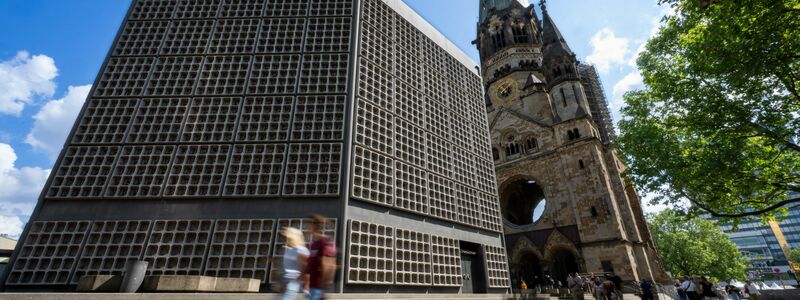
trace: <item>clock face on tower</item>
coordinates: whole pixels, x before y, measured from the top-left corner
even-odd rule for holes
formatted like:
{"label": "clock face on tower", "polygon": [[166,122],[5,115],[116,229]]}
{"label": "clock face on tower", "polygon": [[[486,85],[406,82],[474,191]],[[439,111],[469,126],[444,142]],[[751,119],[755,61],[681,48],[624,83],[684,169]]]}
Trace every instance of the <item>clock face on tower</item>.
{"label": "clock face on tower", "polygon": [[500,80],[494,84],[491,90],[491,96],[493,104],[498,105],[502,105],[510,102],[514,100],[518,97],[518,88],[516,80],[510,78],[506,78]]}

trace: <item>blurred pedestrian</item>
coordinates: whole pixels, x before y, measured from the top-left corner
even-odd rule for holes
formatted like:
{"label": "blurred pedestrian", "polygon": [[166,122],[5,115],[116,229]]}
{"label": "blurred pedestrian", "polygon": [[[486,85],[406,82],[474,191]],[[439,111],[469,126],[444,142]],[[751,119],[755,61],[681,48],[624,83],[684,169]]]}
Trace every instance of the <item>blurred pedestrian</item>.
{"label": "blurred pedestrian", "polygon": [[303,278],[303,271],[305,269],[309,255],[309,251],[305,246],[304,236],[300,230],[295,228],[287,227],[282,229],[281,234],[285,237],[286,243],[284,247],[284,253],[282,262],[283,270],[283,287],[284,291],[281,300],[294,300],[297,294],[300,292],[301,288],[305,289],[307,280]]}
{"label": "blurred pedestrian", "polygon": [[749,296],[749,299],[754,300],[761,300],[761,296],[760,289],[752,281],[748,280],[749,281],[746,281],[745,289],[745,293]]}
{"label": "blurred pedestrian", "polygon": [[644,300],[652,300],[654,299],[653,286],[649,281],[645,279],[640,283],[640,287],[641,299]]}
{"label": "blurred pedestrian", "polygon": [[583,281],[581,277],[579,276],[577,272],[572,272],[574,273],[570,273],[567,279],[567,286],[571,293],[573,300],[584,300]]}
{"label": "blurred pedestrian", "polygon": [[676,280],[675,285],[679,298],[679,300],[689,300],[687,294],[685,290],[682,286],[683,281],[679,280]]}
{"label": "blurred pedestrian", "polygon": [[609,300],[613,300],[622,299],[621,294],[618,294],[615,287],[614,283],[611,280],[610,276],[606,275],[605,280],[604,278],[603,285],[604,297]]}
{"label": "blurred pedestrian", "polygon": [[730,284],[728,284],[725,288],[725,290],[729,300],[741,300],[741,290],[738,288]]}
{"label": "blurred pedestrian", "polygon": [[610,279],[614,284],[615,290],[620,294],[618,295],[622,295],[622,278],[614,273],[612,272]]}
{"label": "blurred pedestrian", "polygon": [[593,277],[593,285],[595,298],[598,300],[606,300],[603,284],[603,282],[599,277],[595,277],[594,279]]}
{"label": "blurred pedestrian", "polygon": [[705,276],[702,276],[700,281],[701,291],[704,300],[716,300],[717,296],[714,286]]}
{"label": "blurred pedestrian", "polygon": [[323,299],[325,290],[332,285],[336,267],[335,256],[336,258],[336,250],[335,246],[323,232],[326,225],[326,218],[317,214],[310,215],[313,241],[309,248],[310,252],[310,256],[308,261],[307,272],[309,276],[309,300],[319,300]]}
{"label": "blurred pedestrian", "polygon": [[698,287],[697,286],[690,277],[686,276],[684,276],[683,281],[681,287],[685,292],[687,296],[688,300],[700,300],[699,295],[697,292]]}

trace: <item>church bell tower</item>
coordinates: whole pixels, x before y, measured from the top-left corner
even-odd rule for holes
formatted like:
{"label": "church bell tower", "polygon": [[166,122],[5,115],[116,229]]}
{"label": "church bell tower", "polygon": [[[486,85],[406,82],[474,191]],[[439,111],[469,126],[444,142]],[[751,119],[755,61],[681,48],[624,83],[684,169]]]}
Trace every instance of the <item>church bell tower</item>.
{"label": "church bell tower", "polygon": [[535,284],[546,276],[565,282],[568,272],[596,273],[614,273],[626,280],[668,280],[657,260],[657,254],[644,218],[639,197],[631,183],[622,174],[625,167],[613,147],[613,125],[600,81],[593,66],[580,62],[568,44],[542,0],[539,12],[525,0],[481,0],[476,44],[480,53],[492,147],[504,225],[504,231],[513,284],[518,286],[521,280]]}

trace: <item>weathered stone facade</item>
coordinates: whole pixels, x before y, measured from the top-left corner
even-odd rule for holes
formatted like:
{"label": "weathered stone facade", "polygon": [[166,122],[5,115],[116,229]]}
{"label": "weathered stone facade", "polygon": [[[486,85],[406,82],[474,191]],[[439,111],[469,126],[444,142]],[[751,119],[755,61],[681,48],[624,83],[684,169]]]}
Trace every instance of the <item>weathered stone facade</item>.
{"label": "weathered stone facade", "polygon": [[[667,278],[657,261],[657,255],[644,218],[638,194],[622,174],[625,168],[613,147],[613,127],[599,79],[593,67],[579,63],[543,6],[541,22],[532,5],[525,7],[517,1],[482,0],[476,43],[480,51],[493,153],[504,220],[504,229],[513,282],[517,285],[519,280],[534,281],[548,274],[563,282],[567,272],[576,271],[586,273],[615,273],[625,280],[663,280]],[[546,203],[539,219],[532,210],[541,200]]]}

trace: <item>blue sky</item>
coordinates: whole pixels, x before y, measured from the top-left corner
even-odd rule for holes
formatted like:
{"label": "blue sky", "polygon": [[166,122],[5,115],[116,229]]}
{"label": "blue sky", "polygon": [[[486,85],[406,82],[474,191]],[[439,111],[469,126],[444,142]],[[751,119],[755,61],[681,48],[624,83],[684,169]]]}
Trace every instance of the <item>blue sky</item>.
{"label": "blue sky", "polygon": [[[0,1],[0,49],[0,233],[17,236],[29,217],[44,183],[106,54],[131,0],[81,0],[65,1],[43,0],[20,1]],[[573,50],[581,60],[593,63],[598,67],[615,117],[621,104],[621,93],[641,86],[641,80],[633,64],[640,45],[657,29],[658,20],[667,10],[658,6],[655,0],[582,0],[558,1],[550,0],[547,8]],[[477,61],[479,56],[471,42],[475,37],[475,26],[478,16],[478,0],[404,0],[416,11]]]}

